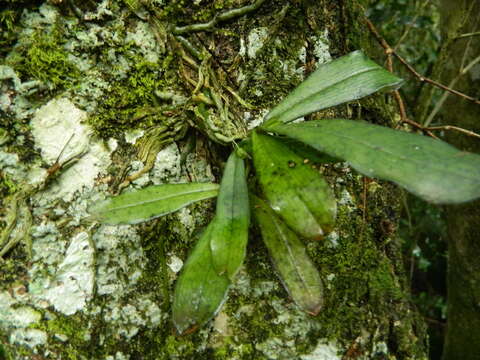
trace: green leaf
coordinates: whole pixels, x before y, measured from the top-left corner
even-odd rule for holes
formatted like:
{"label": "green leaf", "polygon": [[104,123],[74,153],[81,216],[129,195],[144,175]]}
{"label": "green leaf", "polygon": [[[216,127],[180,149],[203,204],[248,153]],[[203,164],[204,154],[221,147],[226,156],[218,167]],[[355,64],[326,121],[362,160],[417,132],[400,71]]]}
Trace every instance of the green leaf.
{"label": "green leaf", "polygon": [[253,132],[253,146],[254,162],[260,185],[272,209],[295,231],[300,235],[309,239],[320,239],[328,232],[332,230],[336,213],[336,202],[328,185],[319,172],[313,169],[309,163],[305,163],[303,158],[296,154],[280,141],[271,136],[260,134]]}
{"label": "green leaf", "polygon": [[284,286],[296,304],[303,310],[312,315],[317,315],[323,305],[323,288],[321,279],[318,271],[306,253],[305,246],[294,232],[290,230],[284,222],[278,217],[275,214],[264,201],[257,198],[255,200],[255,215],[260,227],[263,240],[267,247],[273,263]]}
{"label": "green leaf", "polygon": [[230,282],[226,275],[219,275],[215,269],[213,264],[212,255],[209,249],[213,227],[211,223],[205,230],[184,266],[175,287],[172,311],[173,322],[179,334],[189,333],[194,331],[203,325],[213,317],[219,310],[226,298],[227,292]]}
{"label": "green leaf", "polygon": [[245,257],[250,215],[248,196],[248,190],[245,176],[245,169],[243,160],[237,156],[235,150],[230,156],[227,162],[224,172],[217,201],[216,213],[211,237],[210,248],[212,253],[214,265],[218,274],[227,274],[230,279],[234,277],[242,264]]}
{"label": "green leaf", "polygon": [[331,62],[322,65],[275,107],[265,116],[265,127],[277,122],[286,123],[316,111],[361,98],[381,90],[389,90],[398,88],[403,81],[369,59],[361,51],[355,51]]}
{"label": "green leaf", "polygon": [[345,160],[358,171],[368,176],[392,181],[403,187],[414,194],[431,202],[440,204],[459,203],[472,200],[480,197],[480,156],[475,154],[461,151],[444,142],[423,136],[394,130],[364,122],[339,119],[331,119],[284,125],[277,125],[271,128],[271,131],[296,139],[332,156]]}
{"label": "green leaf", "polygon": [[336,163],[342,161],[332,157],[315,149],[304,143],[290,138],[282,138],[278,139],[287,146],[291,150],[304,159],[305,161],[322,164],[329,163]]}
{"label": "green leaf", "polygon": [[218,185],[211,183],[185,183],[183,184],[168,184],[152,186],[136,191],[126,193],[108,199],[93,206],[89,211],[94,219],[110,224],[120,224],[124,223],[133,224],[163,216],[170,213],[178,210],[194,202],[214,197],[218,194]]}

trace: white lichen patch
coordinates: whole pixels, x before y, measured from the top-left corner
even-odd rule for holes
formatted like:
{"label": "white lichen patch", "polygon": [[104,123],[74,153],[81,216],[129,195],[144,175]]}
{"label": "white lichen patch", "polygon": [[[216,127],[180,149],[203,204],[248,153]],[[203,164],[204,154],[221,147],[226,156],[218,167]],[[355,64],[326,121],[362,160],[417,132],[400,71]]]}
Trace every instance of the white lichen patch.
{"label": "white lichen patch", "polygon": [[131,144],[135,144],[137,140],[143,136],[145,132],[144,130],[140,129],[133,129],[135,130],[128,131],[124,134],[125,140],[127,143]]}
{"label": "white lichen patch", "polygon": [[130,299],[130,302],[122,306],[108,306],[104,311],[103,317],[111,324],[115,324],[117,325],[113,331],[115,331],[115,335],[124,338],[129,339],[137,335],[140,329],[145,326],[153,327],[158,326],[167,319],[167,315],[161,311],[157,304],[156,304],[150,299],[137,296],[137,298]]}
{"label": "white lichen patch", "polygon": [[[306,44],[298,49],[297,53],[295,57],[291,59],[278,59],[283,72],[286,78],[293,78],[297,77],[302,80],[304,79],[305,65],[306,61],[307,51]],[[277,38],[275,42],[278,48],[282,48],[282,40]],[[278,57],[276,49],[275,51],[275,56]]]}
{"label": "white lichen patch", "polygon": [[192,215],[190,209],[187,207],[179,210],[176,214],[179,221],[187,232],[188,234],[192,234],[194,232],[196,224],[195,219]]}
{"label": "white lichen patch", "polygon": [[329,37],[328,29],[325,29],[323,34],[320,36],[316,36],[311,39],[314,45],[314,49],[313,52],[315,57],[317,61],[316,66],[328,62],[332,60],[330,53],[329,46],[329,42],[328,35]]}
{"label": "white lichen patch", "polygon": [[136,46],[141,52],[146,61],[154,63],[158,62],[158,52],[157,43],[154,35],[151,29],[151,26],[146,22],[138,22],[135,28],[135,32],[127,32],[127,35],[125,39],[126,42],[134,42]]}
{"label": "white lichen patch", "polygon": [[10,113],[19,119],[24,119],[32,114],[34,108],[28,98],[28,97],[38,91],[42,86],[42,81],[34,80],[23,82],[22,83],[18,75],[12,67],[4,65],[0,65],[0,110],[6,113]]}
{"label": "white lichen patch", "polygon": [[13,344],[27,346],[33,348],[39,345],[44,345],[47,341],[47,335],[44,331],[37,329],[32,329],[28,328],[26,329],[17,329],[13,331],[10,335],[9,341]]}
{"label": "white lichen patch", "polygon": [[60,198],[66,201],[72,200],[74,193],[84,187],[93,188],[95,178],[110,164],[110,152],[104,147],[102,142],[93,140],[91,136],[92,130],[86,125],[82,123],[86,120],[86,113],[78,108],[67,98],[52,100],[38,110],[31,122],[32,131],[35,141],[35,145],[40,149],[42,157],[47,164],[52,165],[57,161],[61,164],[74,158],[79,157],[77,161],[63,173],[55,183],[51,185],[44,195],[48,198]]}
{"label": "white lichen patch", "polygon": [[140,245],[140,237],[133,226],[125,225],[121,226],[102,226],[94,233],[93,238],[98,254],[96,259],[97,269],[96,285],[98,295],[109,295],[116,299],[122,298],[138,281],[137,277],[132,277],[129,275],[142,268],[145,261],[142,249]]}
{"label": "white lichen patch", "polygon": [[24,32],[30,34],[34,33],[36,29],[40,28],[43,26],[53,26],[56,22],[58,18],[59,14],[58,8],[45,2],[39,7],[38,12],[31,12],[25,11],[22,16],[22,21],[24,24]]}
{"label": "white lichen patch", "polygon": [[[59,240],[61,236],[57,228],[53,222],[43,222],[33,227],[32,226],[31,235],[33,238],[33,249],[32,247],[34,264],[30,270],[34,271],[38,268],[40,273],[44,267],[50,268],[53,270],[57,264],[61,262],[65,249],[65,242]],[[32,278],[38,280],[40,277],[35,276]],[[33,216],[37,215],[35,211]]]}
{"label": "white lichen patch", "polygon": [[217,315],[214,320],[214,330],[220,335],[225,337],[228,336],[232,335],[228,325],[229,323],[229,317],[225,312],[221,311]]}
{"label": "white lichen patch", "polygon": [[126,355],[119,351],[117,351],[113,357],[113,355],[109,355],[105,357],[105,360],[129,360],[130,358],[130,357]]}
{"label": "white lichen patch", "polygon": [[178,147],[174,142],[158,153],[155,162],[154,167],[152,170],[152,179],[154,184],[171,183],[180,182],[181,176],[180,153]]}
{"label": "white lichen patch", "polygon": [[10,337],[9,341],[13,344],[27,346],[33,348],[39,345],[46,343],[47,339],[47,334],[42,330],[28,328],[30,326],[39,322],[42,317],[41,313],[29,306],[19,306],[16,300],[6,291],[0,293],[0,324],[2,329],[6,330],[10,330]]}
{"label": "white lichen patch", "polygon": [[113,13],[111,9],[110,10],[111,5],[111,1],[109,0],[102,0],[98,5],[95,11],[85,13],[83,18],[87,21],[96,20],[101,20],[107,17],[109,18],[113,16]]}
{"label": "white lichen patch", "polygon": [[307,355],[302,355],[300,360],[341,360],[342,358],[341,354],[343,350],[339,348],[335,342],[329,341],[323,339],[318,342],[316,347],[313,352]]}
{"label": "white lichen patch", "polygon": [[256,287],[253,290],[253,292],[256,297],[260,297],[262,295],[267,294],[278,288],[278,284],[276,282],[270,281],[263,281],[259,283],[258,283]]}
{"label": "white lichen patch", "polygon": [[20,183],[25,176],[26,170],[24,166],[19,163],[19,158],[17,154],[8,153],[0,150],[0,169],[2,173],[9,176],[14,182]]}
{"label": "white lichen patch", "polygon": [[343,189],[340,197],[337,201],[337,204],[340,206],[344,205],[351,206],[355,205],[354,201],[350,193],[345,189]]}
{"label": "white lichen patch", "polygon": [[85,232],[82,232],[73,237],[66,251],[65,257],[58,267],[54,276],[48,283],[47,287],[40,292],[36,294],[36,297],[47,301],[58,311],[70,316],[79,310],[83,309],[92,296],[94,284],[93,256],[94,252],[89,239],[89,235]]}
{"label": "white lichen patch", "polygon": [[[268,28],[264,27],[254,28],[248,35],[246,53],[248,57],[252,59],[255,58],[257,53],[263,46],[268,37]],[[242,49],[241,48],[240,53],[242,53]],[[243,53],[245,53],[245,50],[243,50]]]}
{"label": "white lichen patch", "polygon": [[264,109],[260,111],[254,116],[249,112],[248,111],[244,112],[244,119],[247,124],[248,131],[249,130],[251,130],[255,128],[260,125],[263,121],[264,117],[268,114],[268,110]]}
{"label": "white lichen patch", "polygon": [[170,256],[168,261],[167,264],[170,269],[175,273],[178,273],[181,269],[182,268],[184,263],[183,262],[180,258],[175,255],[171,255],[173,256]]}
{"label": "white lichen patch", "polygon": [[26,306],[21,306],[19,307],[15,305],[16,303],[15,299],[6,291],[0,293],[0,322],[3,327],[20,328],[24,328],[41,320],[41,314],[33,308]]}
{"label": "white lichen patch", "polygon": [[276,337],[272,337],[265,341],[260,343],[255,344],[255,348],[262,353],[269,359],[277,360],[278,359],[289,359],[294,358],[296,352],[294,347],[295,343],[295,340],[287,341],[284,339]]}
{"label": "white lichen patch", "polygon": [[[132,182],[135,186],[140,188],[145,186],[150,182],[150,178],[149,173],[144,173],[139,177],[132,181]],[[138,160],[133,160],[130,164],[130,169],[128,175],[132,175],[143,169],[145,165],[142,161]]]}
{"label": "white lichen patch", "polygon": [[[137,233],[135,226],[125,225],[121,226],[101,226],[96,232],[93,237],[98,252],[97,259],[97,274],[96,278],[97,294],[105,297],[106,301],[103,308],[93,308],[91,314],[102,313],[102,319],[109,323],[106,333],[119,337],[129,339],[138,334],[141,328],[160,326],[165,320],[167,316],[151,298],[151,294],[139,294],[136,286],[141,277],[143,268],[147,261],[140,245],[140,237]],[[158,294],[154,293],[155,297],[158,298]]]}
{"label": "white lichen patch", "polygon": [[[299,309],[288,297],[280,298],[276,295],[281,285],[279,281],[264,280],[262,281],[253,281],[248,274],[243,268],[237,276],[233,284],[232,292],[238,293],[246,298],[251,299],[251,302],[241,305],[234,314],[229,314],[228,327],[232,329],[232,334],[235,335],[235,330],[236,322],[246,317],[256,316],[255,312],[259,311],[259,304],[265,304],[265,299],[269,299],[267,307],[272,311],[273,317],[269,317],[269,321],[275,329],[280,330],[276,335],[255,344],[255,349],[263,354],[265,358],[272,359],[294,359],[298,358],[298,350],[296,347],[298,343],[298,334],[307,334],[313,331],[315,332],[319,330],[321,325],[315,319]],[[220,328],[222,319],[218,319]]]}
{"label": "white lichen patch", "polygon": [[325,237],[325,241],[326,240],[329,247],[336,248],[339,244],[339,236],[338,232],[334,231],[333,231]]}

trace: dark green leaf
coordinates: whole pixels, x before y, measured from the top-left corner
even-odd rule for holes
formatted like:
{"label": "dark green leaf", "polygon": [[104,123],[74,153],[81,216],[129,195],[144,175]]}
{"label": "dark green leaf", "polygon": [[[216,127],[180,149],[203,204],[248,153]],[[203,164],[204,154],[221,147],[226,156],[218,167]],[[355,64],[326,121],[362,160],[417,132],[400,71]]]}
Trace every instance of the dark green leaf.
{"label": "dark green leaf", "polygon": [[302,142],[289,138],[282,138],[278,140],[283,142],[291,150],[304,159],[304,161],[322,164],[329,163],[334,163],[342,161],[332,157],[315,149],[308,145]]}
{"label": "dark green leaf", "polygon": [[320,239],[333,228],[336,211],[336,202],[328,185],[317,170],[312,168],[310,163],[305,163],[304,158],[300,157],[279,140],[271,136],[260,134],[253,132],[253,144],[254,162],[260,185],[270,205],[277,214],[281,216],[288,225],[299,234],[310,239]]}
{"label": "dark green leaf", "polygon": [[106,200],[93,206],[89,211],[92,215],[94,219],[110,224],[119,224],[124,223],[133,224],[159,217],[178,210],[194,202],[217,196],[218,190],[218,185],[211,183],[185,183],[183,184],[168,184],[152,186],[136,191],[125,193],[115,197]]}
{"label": "dark green leaf", "polygon": [[361,98],[381,90],[397,89],[403,81],[398,78],[366,57],[362,52],[356,51],[322,65],[283,100],[267,114],[265,126],[269,126],[276,122],[286,123],[316,111]]}
{"label": "dark green leaf", "polygon": [[394,130],[364,122],[339,119],[331,119],[284,125],[276,125],[270,129],[275,132],[296,139],[332,156],[345,160],[358,171],[368,176],[392,181],[405,188],[414,194],[434,203],[458,203],[480,198],[480,155],[460,151],[444,142],[423,136]]}
{"label": "dark green leaf", "polygon": [[225,299],[230,282],[226,275],[219,275],[214,267],[210,247],[211,235],[214,223],[210,223],[199,240],[184,266],[180,275],[176,283],[172,308],[174,324],[179,334],[188,333],[193,331],[207,322],[218,312]]}
{"label": "dark green leaf", "polygon": [[234,150],[230,156],[227,162],[224,172],[217,200],[216,215],[212,232],[210,246],[214,264],[218,274],[226,274],[232,280],[242,264],[245,257],[250,215],[248,196],[248,190],[245,175],[245,169],[243,160],[237,156]]}
{"label": "dark green leaf", "polygon": [[294,232],[289,229],[285,223],[271,210],[267,204],[256,197],[255,202],[255,215],[260,226],[263,240],[267,247],[273,262],[283,284],[296,304],[303,310],[315,316],[320,311],[323,304],[323,288],[321,279],[318,271],[306,253],[305,246]]}

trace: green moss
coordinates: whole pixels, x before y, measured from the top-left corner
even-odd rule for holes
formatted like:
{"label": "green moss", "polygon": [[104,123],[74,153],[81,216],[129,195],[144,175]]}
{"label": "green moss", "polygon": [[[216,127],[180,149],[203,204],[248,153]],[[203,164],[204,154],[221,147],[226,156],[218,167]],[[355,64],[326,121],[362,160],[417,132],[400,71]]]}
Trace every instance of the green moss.
{"label": "green moss", "polygon": [[[89,336],[85,322],[86,320],[79,314],[71,316],[66,316],[60,313],[56,313],[52,319],[31,325],[32,328],[41,329],[52,336],[49,342],[49,352],[61,354],[69,360],[79,360],[87,358],[92,358],[91,354],[92,350],[90,345]],[[66,339],[62,340],[65,335]]]}
{"label": "green moss", "polygon": [[5,55],[11,50],[17,40],[20,30],[19,21],[23,11],[27,8],[37,7],[42,2],[38,0],[7,0],[2,2],[2,9],[0,12],[0,29],[3,29],[0,32],[0,59],[3,59]]}
{"label": "green moss", "polygon": [[75,65],[68,60],[68,53],[63,47],[64,42],[63,38],[63,30],[59,24],[55,24],[51,31],[38,30],[32,35],[28,41],[23,43],[14,50],[7,59],[7,64],[13,67],[20,75],[23,81],[34,79],[44,82],[52,90],[60,90],[72,86],[80,76],[80,72]]}
{"label": "green moss", "polygon": [[2,172],[1,174],[0,172],[0,198],[3,199],[9,195],[13,194],[19,190],[19,184],[11,179],[11,177],[6,173]]}
{"label": "green moss", "polygon": [[2,344],[0,342],[0,360],[6,360],[10,359],[10,358],[7,353],[7,352],[4,348]]}
{"label": "green moss", "polygon": [[259,359],[258,355],[255,350],[253,343],[245,344],[239,344],[234,341],[232,337],[227,338],[223,339],[223,343],[221,347],[214,349],[214,354],[213,359],[219,359],[217,360],[226,359]]}
{"label": "green moss", "polygon": [[112,85],[105,95],[104,99],[96,111],[95,115],[88,120],[98,134],[105,138],[113,135],[117,135],[126,129],[139,128],[146,128],[161,123],[166,119],[162,112],[168,110],[164,108],[158,108],[158,111],[150,111],[158,105],[154,92],[162,88],[167,82],[165,78],[165,69],[169,67],[171,63],[171,58],[167,57],[162,65],[145,61],[140,57],[131,56],[128,60],[133,66],[124,79],[118,80],[112,79]]}

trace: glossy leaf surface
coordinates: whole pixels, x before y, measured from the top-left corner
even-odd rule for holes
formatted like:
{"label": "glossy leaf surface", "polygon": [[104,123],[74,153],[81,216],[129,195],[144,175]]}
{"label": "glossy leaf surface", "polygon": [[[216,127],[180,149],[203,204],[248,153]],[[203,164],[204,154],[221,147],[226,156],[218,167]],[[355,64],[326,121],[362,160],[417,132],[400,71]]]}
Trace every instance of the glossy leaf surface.
{"label": "glossy leaf surface", "polygon": [[264,194],[273,210],[294,230],[300,235],[309,239],[320,239],[333,228],[336,212],[336,202],[328,185],[319,172],[311,167],[310,163],[304,163],[304,159],[295,153],[279,140],[271,136],[260,134],[253,132],[253,146],[254,162],[260,184]]}
{"label": "glossy leaf surface", "polygon": [[480,197],[480,156],[475,154],[460,151],[444,142],[427,137],[395,130],[363,122],[340,119],[331,119],[284,125],[276,125],[270,129],[275,132],[296,139],[332,156],[345,160],[358,171],[368,176],[392,181],[403,187],[414,194],[434,203],[459,203],[475,199]]}
{"label": "glossy leaf surface", "polygon": [[215,267],[218,274],[227,274],[230,279],[234,277],[242,264],[245,257],[250,217],[249,203],[244,161],[236,155],[235,150],[230,156],[225,167],[217,200],[216,214],[210,242],[210,246]]}
{"label": "glossy leaf surface", "polygon": [[219,275],[214,267],[210,247],[210,243],[214,220],[205,230],[184,266],[176,283],[173,302],[172,311],[173,321],[178,333],[181,334],[192,332],[210,320],[218,311],[225,300],[230,281],[226,275]]}
{"label": "glossy leaf surface", "polygon": [[378,65],[367,57],[360,51],[355,51],[332,61],[322,65],[275,107],[265,116],[265,126],[271,125],[275,122],[286,123],[316,111],[361,98],[380,90],[396,89],[401,85],[402,80]]}
{"label": "glossy leaf surface", "polygon": [[219,185],[211,183],[185,183],[183,184],[168,184],[152,186],[136,191],[125,193],[115,197],[110,198],[96,205],[89,209],[94,219],[110,224],[133,224],[159,217],[178,210],[194,202],[210,198],[217,196]]}
{"label": "glossy leaf surface", "polygon": [[284,286],[296,304],[303,310],[312,315],[316,315],[320,311],[323,304],[323,285],[318,271],[306,253],[305,246],[299,238],[269,207],[265,202],[257,198],[255,202],[255,215],[260,226],[262,236],[263,240],[267,247],[272,260]]}

